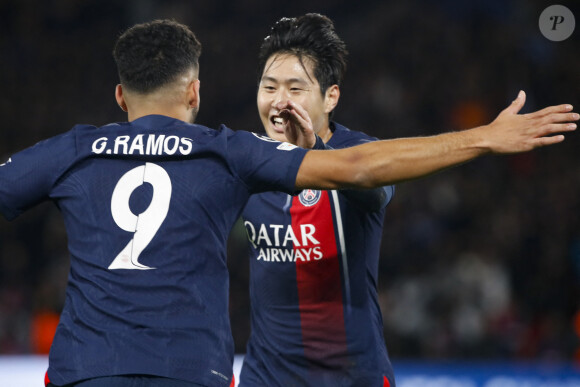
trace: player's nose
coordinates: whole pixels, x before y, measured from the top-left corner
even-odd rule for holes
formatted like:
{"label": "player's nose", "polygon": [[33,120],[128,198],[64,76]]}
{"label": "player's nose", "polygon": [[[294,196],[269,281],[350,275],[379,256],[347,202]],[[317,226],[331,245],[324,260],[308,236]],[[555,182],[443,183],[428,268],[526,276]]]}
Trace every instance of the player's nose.
{"label": "player's nose", "polygon": [[286,89],[284,88],[279,88],[275,94],[272,103],[273,106],[277,106],[279,103],[288,101],[290,97],[290,95]]}

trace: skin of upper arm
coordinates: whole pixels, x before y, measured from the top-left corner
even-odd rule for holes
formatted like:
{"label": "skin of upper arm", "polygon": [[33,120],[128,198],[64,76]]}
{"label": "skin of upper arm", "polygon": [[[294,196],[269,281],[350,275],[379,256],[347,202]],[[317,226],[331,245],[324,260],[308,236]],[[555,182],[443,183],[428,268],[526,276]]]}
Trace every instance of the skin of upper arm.
{"label": "skin of upper arm", "polygon": [[358,156],[358,152],[352,150],[353,148],[333,150],[311,150],[305,156],[299,168],[296,180],[296,189],[303,189],[307,188],[328,190],[333,189],[357,187],[364,187],[364,171],[361,167],[362,159]]}

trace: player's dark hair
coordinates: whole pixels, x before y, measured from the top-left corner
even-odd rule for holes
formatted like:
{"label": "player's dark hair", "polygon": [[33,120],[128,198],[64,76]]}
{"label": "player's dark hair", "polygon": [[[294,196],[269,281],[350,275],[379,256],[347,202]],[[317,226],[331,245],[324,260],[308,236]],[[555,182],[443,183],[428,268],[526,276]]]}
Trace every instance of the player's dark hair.
{"label": "player's dark hair", "polygon": [[156,20],[149,22],[135,25],[127,30],[118,38],[113,51],[113,55],[117,65],[120,80],[124,87],[140,93],[146,93],[151,92],[177,79],[177,77],[193,68],[195,72],[199,70],[199,57],[201,53],[201,45],[194,34],[188,27],[173,20]]}
{"label": "player's dark hair", "polygon": [[310,13],[294,18],[283,18],[276,22],[271,29],[270,35],[265,38],[260,48],[259,55],[259,65],[258,84],[268,58],[275,54],[288,54],[295,55],[304,67],[303,59],[305,57],[313,61],[314,69],[314,76],[320,85],[323,95],[329,87],[335,84],[340,86],[346,71],[346,58],[348,54],[345,43],[338,36],[335,31],[333,22],[326,16],[314,13]]}

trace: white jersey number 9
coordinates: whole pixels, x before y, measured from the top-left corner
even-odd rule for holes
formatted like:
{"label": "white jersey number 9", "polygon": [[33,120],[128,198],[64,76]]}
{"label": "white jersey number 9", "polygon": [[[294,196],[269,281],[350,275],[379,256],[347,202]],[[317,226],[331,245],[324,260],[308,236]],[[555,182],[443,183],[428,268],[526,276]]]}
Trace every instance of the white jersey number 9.
{"label": "white jersey number 9", "polygon": [[[139,263],[138,258],[156,234],[167,215],[172,191],[172,187],[170,177],[162,167],[152,163],[146,163],[145,165],[137,167],[124,174],[118,182],[113,192],[111,200],[111,212],[114,220],[119,227],[125,231],[134,233],[132,238],[126,246],[117,256],[110,265],[108,269],[134,269],[145,270],[154,268]],[[136,215],[130,210],[129,200],[133,191],[146,182],[153,186],[153,196],[148,208],[140,214]]]}

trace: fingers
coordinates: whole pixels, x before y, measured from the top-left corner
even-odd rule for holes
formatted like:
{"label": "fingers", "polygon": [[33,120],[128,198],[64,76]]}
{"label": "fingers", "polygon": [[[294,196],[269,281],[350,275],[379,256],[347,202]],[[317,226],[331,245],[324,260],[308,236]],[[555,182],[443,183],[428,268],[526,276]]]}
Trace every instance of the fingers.
{"label": "fingers", "polygon": [[565,137],[563,134],[556,134],[561,133],[570,132],[576,130],[577,126],[575,123],[563,123],[561,124],[553,124],[544,126],[541,131],[537,133],[537,137],[531,140],[530,144],[531,144],[533,148],[541,147],[556,144],[564,141]]}
{"label": "fingers", "polygon": [[290,110],[290,114],[294,117],[298,125],[300,130],[304,132],[305,131],[311,130],[311,123],[310,119],[307,119],[302,116],[298,111],[293,109],[294,110]]}
{"label": "fingers", "polygon": [[521,89],[516,98],[512,103],[511,105],[506,108],[503,112],[505,113],[512,114],[516,114],[521,110],[525,103],[526,97],[526,93],[522,90]]}
{"label": "fingers", "polygon": [[[552,114],[556,114],[570,112],[573,108],[573,106],[569,104],[563,104],[547,107],[538,111],[526,114],[527,117],[533,118],[547,116]],[[578,115],[575,113],[570,113],[569,117],[566,121],[574,121],[578,120]]]}
{"label": "fingers", "polygon": [[[304,108],[300,105],[289,100],[287,101],[283,101],[279,102],[274,106],[280,111],[280,115],[284,115],[288,114],[288,115],[296,117],[301,123],[306,121],[310,122],[310,118],[308,114]],[[285,118],[290,118],[289,116]]]}
{"label": "fingers", "polygon": [[288,101],[288,105],[291,109],[290,110],[291,115],[297,120],[303,130],[308,129],[312,127],[311,121],[309,116],[305,109],[302,106],[291,101]]}
{"label": "fingers", "polygon": [[298,104],[289,101],[281,105],[277,105],[277,108],[284,108],[280,113],[286,122],[285,131],[286,137],[290,142],[303,148],[313,148],[316,142],[316,138],[310,117],[307,111]]}
{"label": "fingers", "polygon": [[560,132],[568,132],[576,130],[577,124],[573,122],[579,120],[580,115],[576,113],[552,113],[545,115],[525,115],[529,123],[536,122],[535,126],[541,131],[539,135],[542,136],[548,135]]}
{"label": "fingers", "polygon": [[556,133],[571,132],[576,130],[577,126],[575,123],[565,123],[563,124],[553,124],[549,125],[545,128],[545,132],[542,136],[549,135]]}
{"label": "fingers", "polygon": [[577,121],[580,117],[579,113],[553,113],[549,115],[549,121],[554,123],[567,122],[572,122]]}
{"label": "fingers", "polygon": [[305,110],[302,106],[291,101],[288,101],[288,105],[294,110],[298,111],[302,117],[306,116],[307,114]]}
{"label": "fingers", "polygon": [[564,135],[556,135],[554,136],[542,137],[538,138],[533,141],[533,146],[534,148],[551,145],[559,143],[563,141],[564,141]]}
{"label": "fingers", "polygon": [[[573,109],[573,106],[569,104],[562,104],[560,105],[550,106],[535,112],[527,114],[525,115],[531,118],[534,118],[548,115],[556,113],[560,113],[569,112]],[[506,108],[502,113],[517,114],[521,110],[525,103],[526,99],[526,95],[524,91],[520,91],[518,95],[511,105]],[[578,120],[577,115],[568,119],[562,121],[574,121]],[[557,122],[562,122],[560,121],[554,121]]]}
{"label": "fingers", "polygon": [[[570,132],[576,130],[577,124],[572,121],[577,121],[580,117],[577,113],[553,113],[545,115],[524,115],[524,118],[530,127],[535,128],[535,133],[534,137],[539,138],[553,135],[557,133],[561,133]],[[546,140],[550,142],[555,140]]]}

